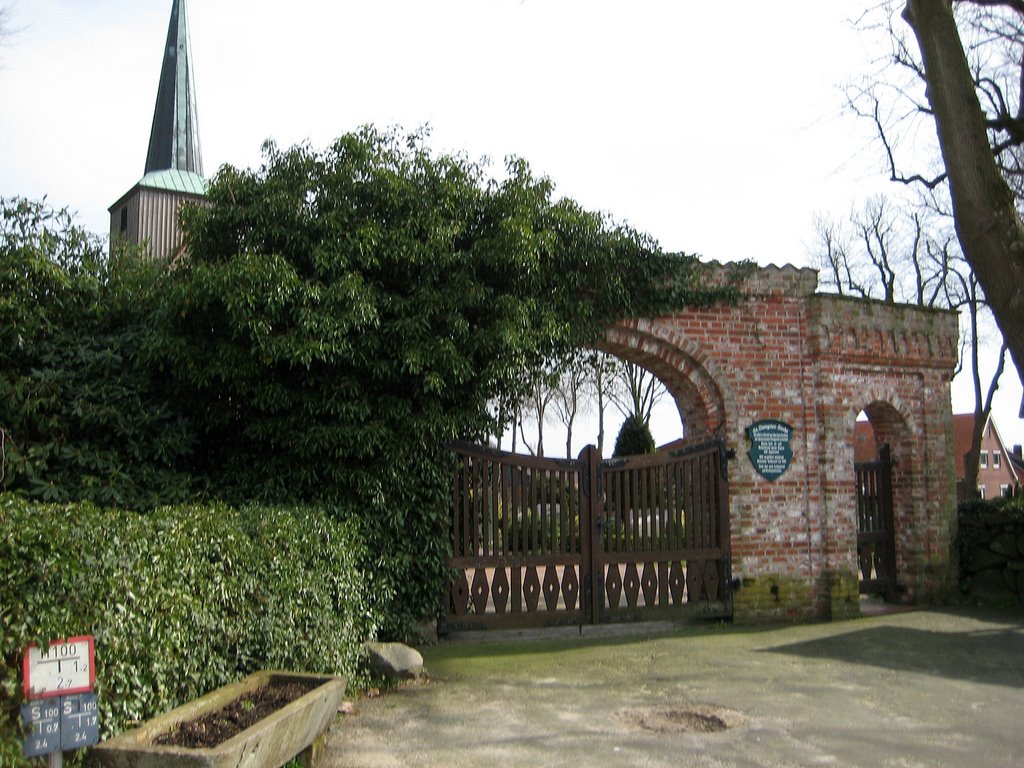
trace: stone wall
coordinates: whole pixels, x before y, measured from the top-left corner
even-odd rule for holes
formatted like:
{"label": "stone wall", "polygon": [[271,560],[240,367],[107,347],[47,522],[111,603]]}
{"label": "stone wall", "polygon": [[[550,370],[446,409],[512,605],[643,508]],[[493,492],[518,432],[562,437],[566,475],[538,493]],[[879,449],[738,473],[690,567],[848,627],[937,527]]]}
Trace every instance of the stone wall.
{"label": "stone wall", "polygon": [[959,516],[961,587],[972,599],[985,603],[1008,603],[1024,605],[1024,504],[999,506],[981,503],[964,505]]}

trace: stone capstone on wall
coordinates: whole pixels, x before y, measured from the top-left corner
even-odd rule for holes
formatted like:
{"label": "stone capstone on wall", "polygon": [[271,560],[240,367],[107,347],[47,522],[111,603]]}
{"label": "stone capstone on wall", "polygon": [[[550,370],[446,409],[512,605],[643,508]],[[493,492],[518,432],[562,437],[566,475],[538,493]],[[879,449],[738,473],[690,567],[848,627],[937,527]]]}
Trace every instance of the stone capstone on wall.
{"label": "stone capstone on wall", "polygon": [[807,297],[814,294],[818,284],[818,271],[808,268],[799,268],[792,265],[756,267],[747,262],[731,263],[712,262],[702,263],[701,268],[706,270],[705,278],[712,285],[733,285],[744,295],[750,297],[786,296],[791,297]]}
{"label": "stone capstone on wall", "polygon": [[832,295],[818,295],[809,300],[809,325],[816,330],[811,339],[812,349],[817,356],[839,358],[849,363],[888,364],[909,367],[946,368],[956,365],[958,357],[958,315],[954,311],[892,304]]}

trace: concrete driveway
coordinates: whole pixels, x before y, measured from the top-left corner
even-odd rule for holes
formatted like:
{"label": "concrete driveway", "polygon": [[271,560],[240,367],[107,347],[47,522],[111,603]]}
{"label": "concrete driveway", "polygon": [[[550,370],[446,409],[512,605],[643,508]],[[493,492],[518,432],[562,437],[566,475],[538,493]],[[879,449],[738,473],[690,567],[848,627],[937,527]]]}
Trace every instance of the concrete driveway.
{"label": "concrete driveway", "polygon": [[624,628],[510,641],[442,643],[423,652],[430,680],[356,702],[356,713],[339,719],[328,742],[327,761],[329,768],[411,766],[778,766],[1008,767],[1024,765],[1024,611],[917,611],[828,624],[742,629],[729,627],[647,628],[648,634],[621,636]]}

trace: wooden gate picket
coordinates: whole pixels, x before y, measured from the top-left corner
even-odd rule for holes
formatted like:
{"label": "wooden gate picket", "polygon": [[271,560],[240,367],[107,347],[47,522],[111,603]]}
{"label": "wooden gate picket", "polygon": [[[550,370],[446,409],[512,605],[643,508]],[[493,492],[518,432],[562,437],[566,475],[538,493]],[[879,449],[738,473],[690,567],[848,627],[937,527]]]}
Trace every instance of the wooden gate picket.
{"label": "wooden gate picket", "polygon": [[462,443],[451,447],[456,458],[453,476],[452,517],[452,556],[448,564],[457,574],[449,592],[445,623],[450,628],[501,628],[584,622],[587,611],[582,593],[586,576],[583,533],[581,526],[581,474],[587,470],[581,461],[540,459]]}
{"label": "wooden gate picket", "polygon": [[728,501],[724,447],[718,441],[696,447],[619,460],[602,461],[596,447],[587,447],[576,460],[542,459],[464,443],[454,445],[450,566],[455,575],[447,595],[441,630],[523,627],[677,617],[684,615],[730,616]]}
{"label": "wooden gate picket", "polygon": [[602,491],[595,514],[600,540],[594,550],[594,581],[603,593],[598,621],[669,618],[689,613],[704,616],[731,616],[729,557],[729,524],[725,450],[720,440],[701,445],[601,463]]}

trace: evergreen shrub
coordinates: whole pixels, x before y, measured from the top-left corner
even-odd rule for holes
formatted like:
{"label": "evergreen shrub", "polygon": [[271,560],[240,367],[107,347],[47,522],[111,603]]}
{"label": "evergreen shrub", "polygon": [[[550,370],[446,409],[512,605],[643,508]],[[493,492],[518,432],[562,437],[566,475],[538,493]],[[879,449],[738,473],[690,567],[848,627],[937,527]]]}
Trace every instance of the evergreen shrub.
{"label": "evergreen shrub", "polygon": [[95,636],[101,735],[107,737],[259,669],[283,669],[357,676],[362,642],[376,635],[376,622],[369,600],[370,588],[357,566],[368,557],[356,526],[310,508],[249,507],[237,509],[221,505],[187,505],[163,508],[147,515],[84,504],[48,505],[9,494],[0,496],[0,607],[2,682],[0,693],[0,765],[21,765],[21,661],[26,644],[83,634]]}
{"label": "evergreen shrub", "polygon": [[624,420],[616,440],[613,452],[613,457],[641,455],[655,452],[656,448],[654,439],[647,422],[638,415],[631,414]]}

